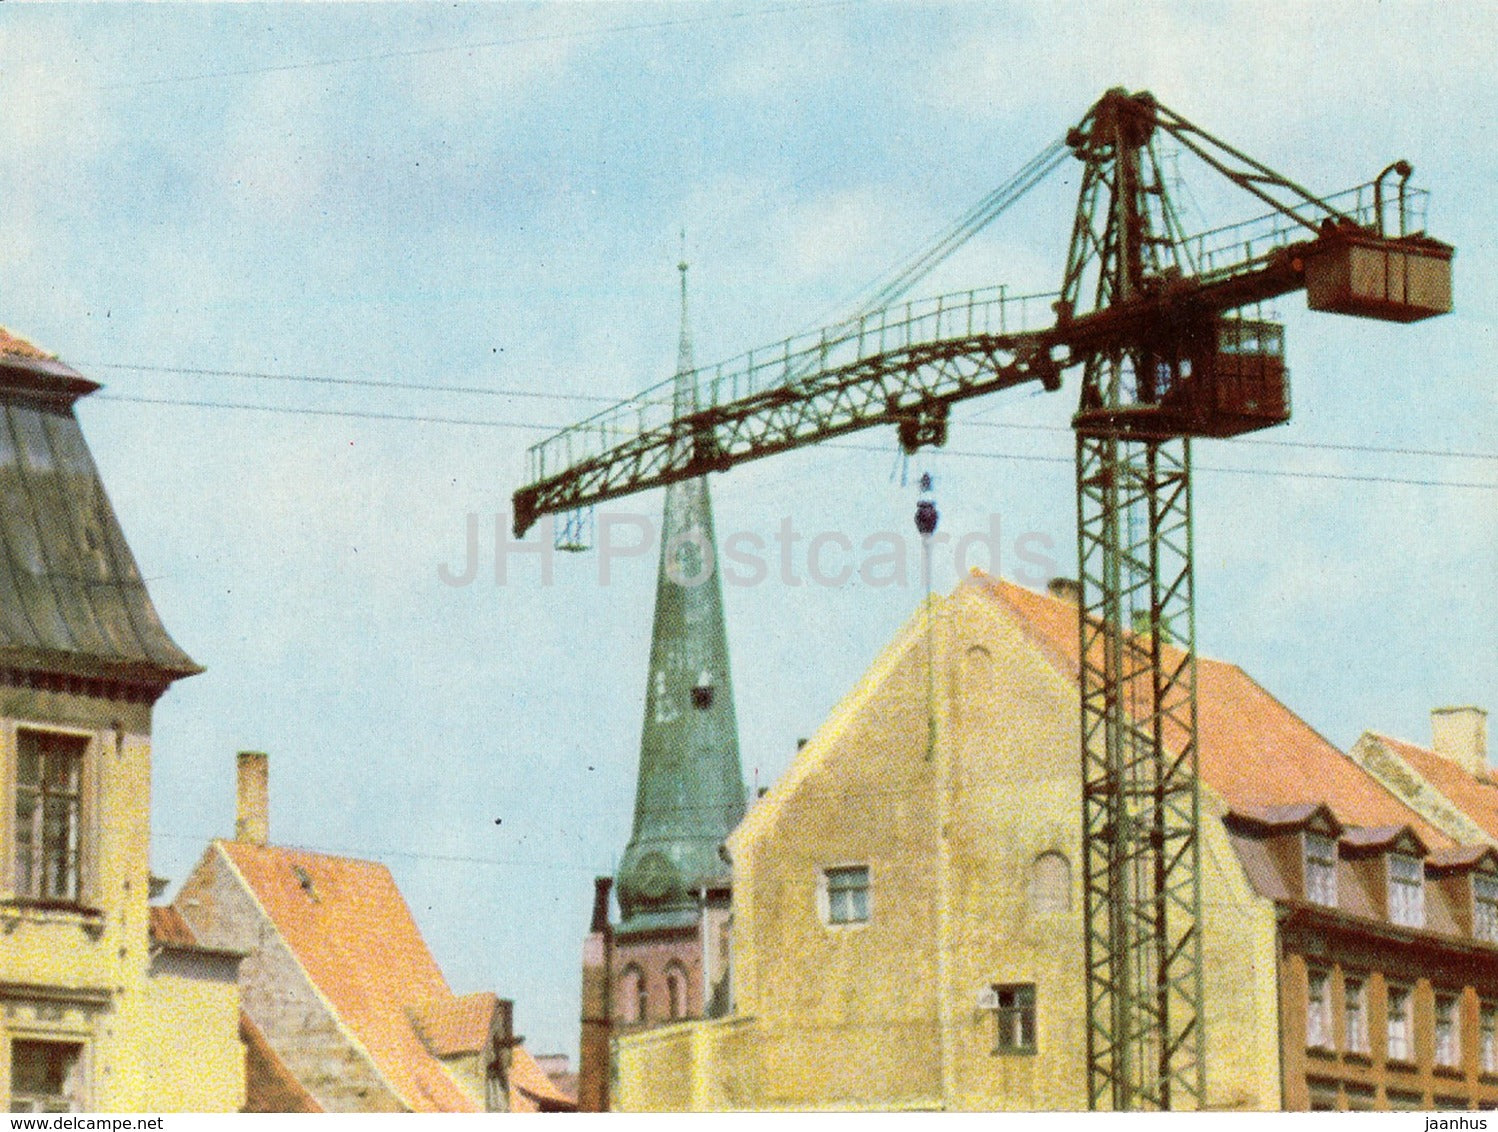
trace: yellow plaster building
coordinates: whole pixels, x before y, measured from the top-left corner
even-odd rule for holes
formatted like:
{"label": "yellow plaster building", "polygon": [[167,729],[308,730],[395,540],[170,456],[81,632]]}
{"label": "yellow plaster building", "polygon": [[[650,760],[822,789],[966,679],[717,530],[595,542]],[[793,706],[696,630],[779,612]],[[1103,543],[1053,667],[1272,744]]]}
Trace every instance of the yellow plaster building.
{"label": "yellow plaster building", "polygon": [[244,1101],[244,1051],[238,1037],[237,956],[153,935],[150,909],[149,830],[151,716],[154,705],[174,680],[201,671],[167,635],[157,616],[86,447],[72,404],[97,386],[21,339],[0,331],[0,855],[0,1106],[13,1111],[235,1111]]}
{"label": "yellow plaster building", "polygon": [[[730,1015],[618,1038],[616,1107],[627,1111],[834,1108],[1000,1110],[1086,1108],[1076,606],[1069,601],[975,575],[910,621],[726,843],[733,865]],[[1221,819],[1231,811],[1257,812],[1314,798],[1328,801],[1346,825],[1411,825],[1429,845],[1451,845],[1233,665],[1203,659],[1200,666],[1203,877],[1208,1104],[1225,1110],[1282,1108],[1276,903],[1253,884]]]}

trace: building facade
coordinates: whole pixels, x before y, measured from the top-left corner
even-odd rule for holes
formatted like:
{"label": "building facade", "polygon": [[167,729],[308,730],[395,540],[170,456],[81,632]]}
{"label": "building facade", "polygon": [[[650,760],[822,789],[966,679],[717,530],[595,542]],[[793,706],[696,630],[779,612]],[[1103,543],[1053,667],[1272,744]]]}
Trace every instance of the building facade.
{"label": "building facade", "polygon": [[[1081,906],[1077,611],[1062,588],[1047,596],[977,575],[929,605],[899,635],[727,842],[732,864],[732,1010],[727,1016],[620,1037],[617,1106],[625,1110],[866,1108],[881,1109],[1080,1109],[1087,1103]],[[1370,1050],[1380,1038],[1381,988],[1391,979],[1412,995],[1411,1063],[1425,1103],[1486,1104],[1492,1097],[1479,1059],[1498,949],[1458,917],[1457,874],[1483,875],[1482,851],[1413,810],[1231,664],[1202,658],[1199,668],[1207,1104],[1212,1108],[1262,1110],[1326,1103],[1324,1060],[1295,1010],[1314,984],[1336,1002],[1347,977],[1364,988]],[[1455,997],[1465,1042],[1460,1087],[1422,1053],[1420,1024]],[[1430,919],[1391,924],[1389,894],[1379,897],[1376,859],[1416,871]],[[1305,897],[1304,835],[1309,828],[1344,881],[1340,902],[1316,904]],[[1416,1088],[1377,1083],[1372,1104],[1396,1107]],[[1401,959],[1372,962],[1392,937],[1402,940]],[[1348,1094],[1339,1077],[1338,1107],[1357,1107],[1367,1094]],[[1350,1079],[1361,1067],[1336,1052]]]}
{"label": "building facade", "polygon": [[0,776],[0,1100],[13,1111],[233,1111],[244,1097],[243,1049],[238,1039],[234,955],[191,950],[153,935],[150,916],[149,823],[152,715],[157,702],[175,680],[202,671],[170,638],[156,613],[82,435],[73,404],[98,386],[26,342],[0,330]]}
{"label": "building facade", "polygon": [[548,1079],[513,1033],[511,1003],[487,992],[454,996],[424,941],[387,867],[373,862],[275,846],[268,841],[269,760],[258,751],[240,754],[236,839],[213,841],[174,899],[173,907],[201,944],[245,953],[239,974],[249,1058],[248,1108],[257,1111],[401,1112],[568,1111],[576,1105]]}

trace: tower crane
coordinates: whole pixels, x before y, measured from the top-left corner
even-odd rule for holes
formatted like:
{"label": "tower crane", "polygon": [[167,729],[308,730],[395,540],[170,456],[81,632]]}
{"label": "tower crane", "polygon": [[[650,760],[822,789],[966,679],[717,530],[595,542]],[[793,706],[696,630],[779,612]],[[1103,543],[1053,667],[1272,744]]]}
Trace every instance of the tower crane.
{"label": "tower crane", "polygon": [[[1291,411],[1281,325],[1255,315],[1258,305],[1304,288],[1310,309],[1408,323],[1451,311],[1451,247],[1424,234],[1425,192],[1410,187],[1410,164],[1396,161],[1369,184],[1319,197],[1142,93],[1105,92],[1077,125],[914,265],[905,286],[1072,155],[1083,169],[1060,293],[1023,297],[993,286],[928,300],[872,306],[842,323],[696,371],[691,399],[673,395],[674,378],[542,441],[528,452],[528,482],[513,494],[514,531],[519,538],[539,519],[879,425],[894,425],[906,452],[945,443],[952,404],[1033,381],[1055,392],[1065,371],[1080,367],[1080,395],[1074,416],[1078,526],[1083,862],[1089,1107],[1119,1109],[1200,1108],[1205,1102],[1195,627],[1192,554],[1191,440],[1231,437],[1285,423]],[[1258,218],[1187,235],[1162,163],[1163,145],[1172,145],[1261,205]]]}

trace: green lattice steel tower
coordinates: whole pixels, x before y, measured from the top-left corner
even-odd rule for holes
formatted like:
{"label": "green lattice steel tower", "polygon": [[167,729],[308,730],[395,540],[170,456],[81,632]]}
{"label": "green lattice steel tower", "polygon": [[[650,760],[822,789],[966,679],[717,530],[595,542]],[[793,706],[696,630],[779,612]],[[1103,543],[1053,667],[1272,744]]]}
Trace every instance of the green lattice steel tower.
{"label": "green lattice steel tower", "polygon": [[[633,830],[615,881],[624,933],[692,923],[698,915],[697,890],[705,883],[727,879],[730,869],[719,848],[744,815],[745,805],[720,580],[710,549],[716,544],[707,479],[698,476],[667,487],[661,534],[661,548]],[[681,337],[673,400],[677,418],[696,409],[696,384],[687,312],[686,263],[681,271]]]}

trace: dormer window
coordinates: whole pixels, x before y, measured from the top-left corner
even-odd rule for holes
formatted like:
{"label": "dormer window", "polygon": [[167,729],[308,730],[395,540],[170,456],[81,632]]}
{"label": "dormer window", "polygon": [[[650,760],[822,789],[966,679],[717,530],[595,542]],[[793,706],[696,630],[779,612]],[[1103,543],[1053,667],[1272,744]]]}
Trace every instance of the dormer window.
{"label": "dormer window", "polygon": [[1306,900],[1327,907],[1336,907],[1338,900],[1336,867],[1337,853],[1336,842],[1332,837],[1306,832],[1304,836],[1304,883]]}
{"label": "dormer window", "polygon": [[1388,905],[1390,921],[1403,926],[1421,928],[1425,923],[1423,862],[1418,858],[1401,853],[1389,853],[1388,858]]}
{"label": "dormer window", "polygon": [[1474,937],[1487,942],[1498,943],[1498,876],[1480,874],[1473,876],[1473,897],[1474,901],[1473,932]]}

